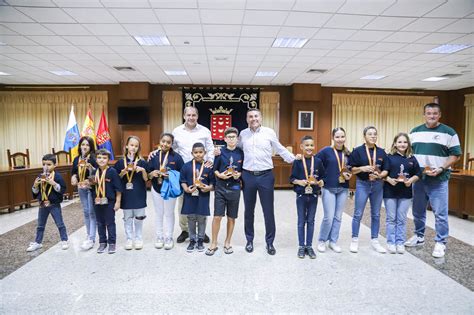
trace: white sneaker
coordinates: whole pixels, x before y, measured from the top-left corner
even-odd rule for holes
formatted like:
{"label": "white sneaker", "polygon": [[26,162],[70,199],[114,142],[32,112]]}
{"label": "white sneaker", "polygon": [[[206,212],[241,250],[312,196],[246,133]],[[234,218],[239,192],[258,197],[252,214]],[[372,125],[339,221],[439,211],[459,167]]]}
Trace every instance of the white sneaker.
{"label": "white sneaker", "polygon": [[91,240],[87,240],[82,243],[81,248],[82,249],[86,251],[92,249],[94,245],[94,242]]}
{"label": "white sneaker", "polygon": [[329,248],[333,250],[333,251],[337,253],[341,253],[342,251],[341,247],[337,245],[337,244],[333,242],[329,242]]}
{"label": "white sneaker", "polygon": [[37,250],[41,248],[42,248],[42,244],[41,243],[31,242],[29,245],[29,246],[26,251],[28,252],[32,252]]}
{"label": "white sneaker", "polygon": [[155,248],[160,249],[164,247],[164,242],[162,238],[158,238],[155,243]]}
{"label": "white sneaker", "polygon": [[326,242],[324,242],[320,241],[317,246],[317,250],[322,253],[326,251]]}
{"label": "white sneaker", "polygon": [[404,254],[405,252],[405,247],[402,243],[401,245],[396,245],[396,252],[399,254]]}
{"label": "white sneaker", "polygon": [[424,237],[419,237],[416,235],[414,235],[403,244],[407,247],[411,247],[422,246],[424,243]]}
{"label": "white sneaker", "polygon": [[133,247],[133,241],[131,239],[127,239],[125,246],[124,245],[125,250],[131,250]]}
{"label": "white sneaker", "polygon": [[165,241],[164,248],[165,250],[169,250],[173,248],[174,246],[174,242],[172,238],[167,238]]}
{"label": "white sneaker", "polygon": [[373,249],[379,253],[386,253],[386,249],[382,246],[380,244],[378,240],[379,239],[372,239],[371,241],[371,245]]}
{"label": "white sneaker", "polygon": [[445,253],[446,245],[442,243],[438,242],[436,242],[432,255],[432,256],[436,258],[440,258],[444,257]]}
{"label": "white sneaker", "polygon": [[141,240],[136,240],[135,243],[135,249],[137,250],[141,250],[143,247],[143,241]]}
{"label": "white sneaker", "polygon": [[390,254],[396,254],[397,250],[397,247],[393,244],[388,244],[387,249]]}
{"label": "white sneaker", "polygon": [[357,237],[353,237],[351,241],[350,248],[349,247],[350,252],[355,253],[359,252],[358,251],[358,239]]}
{"label": "white sneaker", "polygon": [[67,250],[69,248],[69,244],[68,241],[61,241],[61,246],[62,250]]}

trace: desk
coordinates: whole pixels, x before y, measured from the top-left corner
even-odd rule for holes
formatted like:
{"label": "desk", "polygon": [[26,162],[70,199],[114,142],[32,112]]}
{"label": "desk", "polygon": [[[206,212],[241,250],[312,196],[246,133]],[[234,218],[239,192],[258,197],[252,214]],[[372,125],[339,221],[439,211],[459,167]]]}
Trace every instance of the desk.
{"label": "desk", "polygon": [[449,210],[451,211],[460,217],[465,218],[469,215],[474,217],[474,170],[461,170],[458,172],[452,173],[449,183]]}
{"label": "desk", "polygon": [[[9,211],[13,211],[16,206],[21,206],[25,205],[28,206],[34,201],[31,190],[34,181],[37,176],[43,172],[43,169],[41,165],[35,165],[21,169],[12,169],[8,167],[0,167],[0,209],[5,209],[6,207]],[[73,194],[73,187],[71,184],[71,176],[72,164],[62,164],[56,166],[55,171],[61,175],[65,181],[67,186],[65,195],[70,198]]]}

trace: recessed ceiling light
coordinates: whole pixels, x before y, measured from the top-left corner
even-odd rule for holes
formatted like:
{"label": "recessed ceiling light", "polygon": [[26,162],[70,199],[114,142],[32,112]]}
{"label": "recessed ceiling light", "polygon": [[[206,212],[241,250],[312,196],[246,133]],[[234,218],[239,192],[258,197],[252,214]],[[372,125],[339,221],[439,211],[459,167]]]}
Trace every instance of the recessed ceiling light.
{"label": "recessed ceiling light", "polygon": [[385,75],[369,75],[362,77],[359,79],[366,80],[377,80],[382,79],[386,77]]}
{"label": "recessed ceiling light", "polygon": [[431,82],[435,82],[448,79],[448,77],[428,77],[430,78],[426,78],[421,81]]}
{"label": "recessed ceiling light", "polygon": [[448,54],[454,53],[465,49],[468,48],[472,47],[472,45],[458,44],[446,44],[437,47],[428,51],[428,53]]}
{"label": "recessed ceiling light", "polygon": [[49,72],[59,76],[76,76],[77,74],[67,70],[55,70],[53,71],[49,71]]}
{"label": "recessed ceiling light", "polygon": [[269,71],[258,71],[255,76],[258,77],[275,77],[278,73],[279,72]]}
{"label": "recessed ceiling light", "polygon": [[10,76],[11,74],[4,72],[0,72],[0,76]]}
{"label": "recessed ceiling light", "polygon": [[140,45],[145,46],[168,46],[171,44],[166,36],[134,36],[135,39]]}
{"label": "recessed ceiling light", "polygon": [[308,40],[309,39],[301,38],[293,38],[284,37],[280,38],[276,38],[273,43],[271,47],[282,48],[302,48]]}
{"label": "recessed ceiling light", "polygon": [[3,45],[8,45],[5,43],[0,41],[0,46]]}
{"label": "recessed ceiling light", "polygon": [[170,76],[183,76],[187,75],[186,71],[184,70],[165,70],[165,73]]}

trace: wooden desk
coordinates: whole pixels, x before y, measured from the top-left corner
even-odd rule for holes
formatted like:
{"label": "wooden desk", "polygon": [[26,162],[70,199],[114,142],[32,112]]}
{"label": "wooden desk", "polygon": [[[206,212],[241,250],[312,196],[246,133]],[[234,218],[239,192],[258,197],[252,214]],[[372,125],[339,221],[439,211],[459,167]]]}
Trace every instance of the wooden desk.
{"label": "wooden desk", "polygon": [[273,156],[272,158],[274,167],[273,171],[275,179],[274,188],[293,188],[293,185],[289,183],[289,178],[291,174],[291,172],[292,164],[289,164],[284,161],[281,157],[277,156]]}
{"label": "wooden desk", "polygon": [[[31,189],[35,179],[43,170],[41,165],[33,165],[23,169],[12,169],[8,167],[0,167],[0,209],[4,209],[7,208],[10,212],[14,210],[16,206],[29,206],[34,201],[32,195]],[[73,187],[71,184],[71,174],[72,164],[62,164],[56,166],[55,171],[61,175],[65,181],[67,186],[65,195],[70,198],[73,194]]]}
{"label": "wooden desk", "polygon": [[460,217],[465,218],[469,215],[474,217],[474,170],[462,170],[452,174],[449,183],[449,210],[451,211]]}

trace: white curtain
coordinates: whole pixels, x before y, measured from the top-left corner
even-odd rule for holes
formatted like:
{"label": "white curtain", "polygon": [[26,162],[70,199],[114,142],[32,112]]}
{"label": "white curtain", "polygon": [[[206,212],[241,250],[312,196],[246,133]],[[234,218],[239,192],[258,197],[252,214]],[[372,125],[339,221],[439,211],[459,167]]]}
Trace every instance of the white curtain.
{"label": "white curtain", "polygon": [[463,165],[467,164],[466,163],[467,153],[470,153],[471,157],[474,157],[474,94],[466,94],[465,97],[465,104],[464,102],[466,113],[465,136],[464,159],[465,159]]}
{"label": "white curtain", "polygon": [[262,113],[263,119],[263,126],[271,128],[276,132],[277,136],[279,135],[279,118],[280,100],[280,96],[279,92],[260,92],[260,109]]}
{"label": "white curtain", "polygon": [[28,147],[30,154],[30,161],[32,165],[40,164],[42,155],[50,153],[52,148],[58,151],[63,149],[65,134],[71,108],[73,104],[79,131],[82,131],[82,126],[90,103],[94,121],[96,133],[103,107],[107,117],[107,107],[108,99],[106,91],[55,92],[34,92],[0,92],[0,165],[8,167],[8,162],[6,150],[9,149],[13,152],[25,152]]}
{"label": "white curtain", "polygon": [[367,126],[371,125],[376,127],[378,131],[378,146],[382,147],[389,151],[395,135],[400,132],[404,132],[409,133],[412,128],[423,123],[423,106],[428,103],[433,102],[433,97],[429,96],[401,96],[379,95],[339,94],[333,94],[332,99],[332,127],[343,127],[346,131],[346,143],[348,148],[356,147],[364,142],[363,135],[363,129]]}

